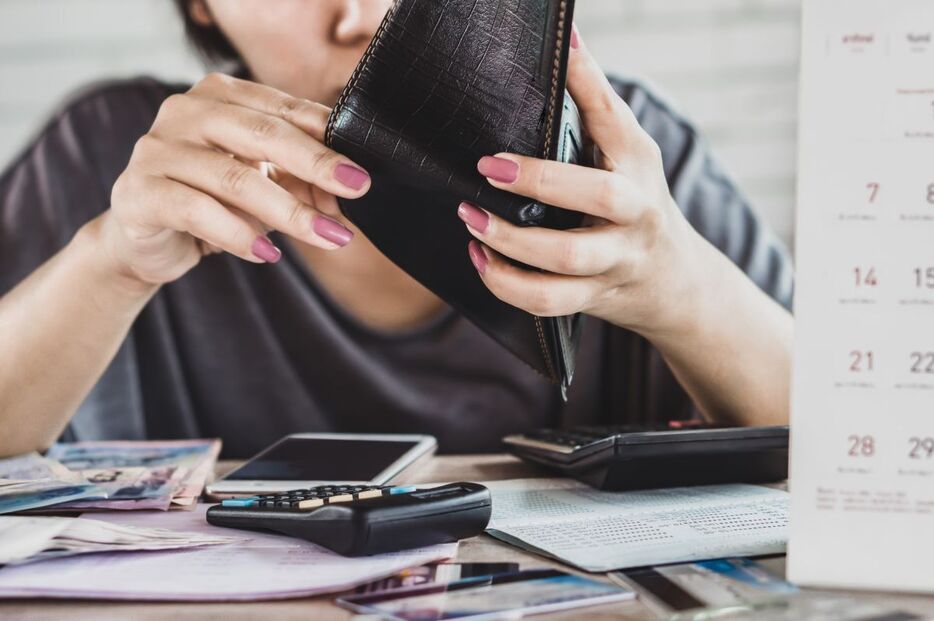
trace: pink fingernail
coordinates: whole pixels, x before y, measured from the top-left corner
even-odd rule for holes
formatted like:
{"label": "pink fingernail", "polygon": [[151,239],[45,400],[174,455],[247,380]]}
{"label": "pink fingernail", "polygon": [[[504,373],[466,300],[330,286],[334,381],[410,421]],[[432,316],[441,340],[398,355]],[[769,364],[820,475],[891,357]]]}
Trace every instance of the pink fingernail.
{"label": "pink fingernail", "polygon": [[317,235],[342,247],[347,245],[352,240],[354,233],[338,222],[324,216],[315,216],[313,223],[313,230]]}
{"label": "pink fingernail", "polygon": [[473,240],[468,243],[468,251],[471,261],[481,276],[484,274],[488,264],[488,259],[479,242]]}
{"label": "pink fingernail", "polygon": [[281,259],[282,253],[266,236],[258,236],[253,243],[251,247],[252,253],[258,258],[268,263],[276,263]]}
{"label": "pink fingernail", "polygon": [[485,233],[489,224],[489,215],[484,211],[466,202],[461,202],[457,211],[459,218],[472,228],[481,234]]}
{"label": "pink fingernail", "polygon": [[570,46],[573,50],[579,48],[580,42],[579,36],[576,24],[572,23],[572,28],[570,40]]}
{"label": "pink fingernail", "polygon": [[355,166],[349,164],[341,163],[335,169],[334,176],[340,183],[353,190],[359,190],[364,187],[370,178],[369,174],[365,171]]}
{"label": "pink fingernail", "polygon": [[477,167],[478,171],[484,176],[501,183],[512,183],[516,181],[518,177],[519,167],[517,163],[511,160],[494,156],[484,156],[479,161]]}

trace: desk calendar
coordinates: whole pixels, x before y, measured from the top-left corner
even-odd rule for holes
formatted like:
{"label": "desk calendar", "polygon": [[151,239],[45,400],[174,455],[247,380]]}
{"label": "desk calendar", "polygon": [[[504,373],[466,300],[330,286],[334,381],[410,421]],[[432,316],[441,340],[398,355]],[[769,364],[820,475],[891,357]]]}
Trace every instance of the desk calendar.
{"label": "desk calendar", "polygon": [[804,585],[934,591],[934,38],[934,0],[804,0],[797,231],[796,337],[792,402],[791,529],[788,570],[790,580]]}

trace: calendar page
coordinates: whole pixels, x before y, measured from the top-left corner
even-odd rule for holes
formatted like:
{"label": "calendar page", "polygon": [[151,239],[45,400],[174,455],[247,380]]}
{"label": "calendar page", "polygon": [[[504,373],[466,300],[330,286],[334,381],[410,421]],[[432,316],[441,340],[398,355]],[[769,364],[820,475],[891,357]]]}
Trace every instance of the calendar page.
{"label": "calendar page", "polygon": [[792,403],[791,518],[788,569],[791,581],[807,585],[934,591],[934,37],[934,0],[804,0],[797,226],[796,336]]}

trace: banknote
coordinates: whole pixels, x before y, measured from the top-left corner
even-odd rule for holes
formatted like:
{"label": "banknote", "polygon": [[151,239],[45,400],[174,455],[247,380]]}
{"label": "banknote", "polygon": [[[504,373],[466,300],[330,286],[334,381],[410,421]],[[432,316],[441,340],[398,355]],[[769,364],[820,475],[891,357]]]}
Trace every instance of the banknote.
{"label": "banknote", "polygon": [[0,565],[25,563],[90,553],[168,550],[218,545],[243,541],[242,537],[176,531],[162,528],[151,528],[116,524],[85,518],[69,518],[22,516],[1,516],[0,521]]}
{"label": "banknote", "polygon": [[77,509],[113,509],[117,510],[150,509],[166,510],[172,506],[193,507],[213,469],[220,447],[220,440],[193,440],[160,442],[86,442],[71,444],[55,444],[46,455],[80,475],[82,480],[93,483],[107,492],[107,499],[69,503],[66,507]]}
{"label": "banknote", "polygon": [[103,498],[104,494],[99,488],[92,484],[81,484],[59,483],[52,481],[42,481],[40,482],[28,482],[30,485],[5,486],[0,489],[0,514],[4,514],[59,505],[65,503],[90,498]]}
{"label": "banknote", "polygon": [[74,473],[55,461],[43,457],[36,453],[31,453],[22,456],[0,460],[0,514],[9,513],[52,506],[65,502],[90,498],[103,498],[106,494],[95,485],[86,481],[79,473]]}
{"label": "banknote", "polygon": [[72,471],[54,459],[49,459],[34,452],[16,457],[0,460],[0,485],[5,480],[29,481],[44,480],[53,480],[74,483],[82,483],[83,479],[79,474]]}
{"label": "banknote", "polygon": [[212,454],[216,457],[220,444],[219,440],[184,440],[180,441],[151,442],[139,441],[105,441],[95,442],[61,443],[53,445],[46,454],[47,458],[55,460],[70,470],[74,471],[109,468],[175,466],[195,467],[202,459]]}

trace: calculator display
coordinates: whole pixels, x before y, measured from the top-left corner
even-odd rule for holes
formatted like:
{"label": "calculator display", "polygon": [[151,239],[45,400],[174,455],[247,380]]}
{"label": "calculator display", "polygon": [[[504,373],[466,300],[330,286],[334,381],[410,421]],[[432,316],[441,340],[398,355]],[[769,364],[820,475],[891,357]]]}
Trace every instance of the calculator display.
{"label": "calculator display", "polygon": [[418,444],[413,441],[389,441],[352,439],[286,438],[273,446],[225,477],[226,480],[261,480],[300,481],[306,480],[327,481],[369,481]]}

